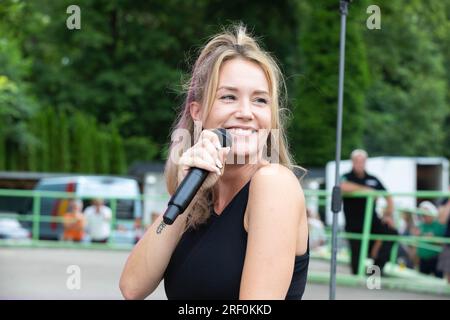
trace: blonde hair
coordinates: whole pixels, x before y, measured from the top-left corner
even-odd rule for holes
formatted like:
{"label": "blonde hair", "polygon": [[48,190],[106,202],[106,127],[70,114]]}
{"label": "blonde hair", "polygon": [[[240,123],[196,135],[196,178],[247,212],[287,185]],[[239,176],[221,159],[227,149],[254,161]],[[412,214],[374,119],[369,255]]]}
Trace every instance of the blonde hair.
{"label": "blonde hair", "polygon": [[[190,104],[197,101],[204,110],[202,122],[206,120],[213,104],[218,84],[220,68],[224,62],[232,59],[239,58],[254,62],[260,66],[268,80],[271,99],[272,129],[278,129],[278,163],[292,170],[294,166],[288,147],[284,126],[285,118],[283,113],[286,94],[286,86],[281,72],[275,60],[266,52],[261,49],[256,40],[248,34],[244,25],[238,24],[211,38],[202,50],[194,65],[188,85],[185,102],[172,130],[172,140],[169,151],[169,155],[165,169],[165,173],[167,189],[170,194],[174,193],[179,183],[177,175],[177,165],[171,161],[174,152],[179,157],[183,151],[192,146],[198,140],[200,132],[194,132],[194,122],[190,113]],[[192,227],[194,228],[207,220],[211,213],[211,207],[214,202],[211,188],[196,196],[187,209],[188,218],[186,228]],[[173,133],[179,129],[184,129],[190,133],[191,141],[185,139],[175,142]],[[265,148],[270,150],[272,141],[269,135]]]}

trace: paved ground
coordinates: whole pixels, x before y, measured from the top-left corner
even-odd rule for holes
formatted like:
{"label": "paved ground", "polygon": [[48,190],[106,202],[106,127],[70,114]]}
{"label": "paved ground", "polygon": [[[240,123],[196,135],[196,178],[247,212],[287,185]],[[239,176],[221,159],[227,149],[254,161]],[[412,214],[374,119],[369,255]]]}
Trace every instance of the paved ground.
{"label": "paved ground", "polygon": [[[44,249],[4,248],[0,247],[0,299],[122,299],[118,286],[118,281],[123,266],[129,252],[119,251],[82,250],[70,249]],[[361,288],[337,287],[336,299],[443,299],[446,297],[385,290],[370,290]],[[303,299],[328,299],[328,286],[308,283]],[[69,290],[67,286],[68,279],[70,284],[77,270],[68,268],[73,265],[78,266],[81,274],[80,289]],[[310,270],[319,271],[324,271],[329,267],[325,262],[312,261]],[[162,283],[148,299],[166,299]],[[338,271],[348,273],[345,267],[340,266]]]}

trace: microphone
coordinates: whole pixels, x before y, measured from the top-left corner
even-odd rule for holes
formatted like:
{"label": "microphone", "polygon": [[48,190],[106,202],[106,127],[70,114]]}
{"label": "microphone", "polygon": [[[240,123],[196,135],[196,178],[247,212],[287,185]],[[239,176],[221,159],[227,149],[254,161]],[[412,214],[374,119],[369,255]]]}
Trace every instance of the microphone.
{"label": "microphone", "polygon": [[[189,172],[183,180],[169,201],[168,206],[163,216],[163,222],[168,225],[172,225],[178,215],[183,213],[189,205],[210,172],[204,169],[194,167],[189,170]],[[231,142],[232,140],[229,133],[223,128],[221,128],[212,130],[218,137],[222,147],[231,147]]]}

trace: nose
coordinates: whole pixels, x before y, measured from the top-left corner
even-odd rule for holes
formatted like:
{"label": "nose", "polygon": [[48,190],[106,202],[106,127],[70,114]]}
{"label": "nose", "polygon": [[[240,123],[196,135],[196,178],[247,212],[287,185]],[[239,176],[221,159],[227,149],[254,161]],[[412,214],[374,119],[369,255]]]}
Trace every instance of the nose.
{"label": "nose", "polygon": [[245,99],[243,99],[243,100],[239,105],[239,109],[237,113],[236,114],[237,117],[241,119],[252,120],[254,119],[254,115],[253,115],[251,103],[249,100]]}

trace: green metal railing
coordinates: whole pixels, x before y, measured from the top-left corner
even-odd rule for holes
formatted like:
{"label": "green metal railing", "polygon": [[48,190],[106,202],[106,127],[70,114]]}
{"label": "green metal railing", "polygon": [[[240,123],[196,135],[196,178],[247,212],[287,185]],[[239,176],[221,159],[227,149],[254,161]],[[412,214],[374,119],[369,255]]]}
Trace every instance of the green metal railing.
{"label": "green metal railing", "polygon": [[[52,247],[64,247],[68,246],[73,247],[102,247],[97,245],[90,246],[85,243],[69,244],[65,241],[60,242],[40,240],[41,230],[41,223],[62,223],[66,220],[61,216],[53,216],[49,214],[42,214],[40,211],[43,198],[49,198],[59,200],[68,199],[66,200],[76,199],[85,200],[92,199],[92,196],[88,197],[82,197],[74,193],[68,192],[45,191],[25,190],[0,189],[0,197],[5,197],[32,198],[31,213],[27,214],[9,213],[0,213],[0,218],[13,218],[18,220],[31,222],[31,241],[29,244],[37,246],[42,246],[46,244]],[[114,230],[118,224],[131,221],[117,218],[117,200],[135,200],[144,201],[149,199],[158,200],[169,200],[167,195],[162,194],[160,195],[140,195],[136,197],[125,196],[117,197],[102,197],[104,200],[109,201],[109,205],[112,212],[111,225],[111,229]],[[4,241],[0,240],[0,245],[24,245],[14,241]],[[131,248],[131,246],[118,245],[117,248],[121,249],[126,248]],[[110,242],[109,245],[110,248],[116,248],[115,244]]]}
{"label": "green metal railing", "polygon": [[[399,243],[406,243],[420,247],[437,250],[436,246],[423,245],[423,242],[428,242],[442,244],[450,244],[450,238],[438,237],[411,236],[393,235],[371,234],[371,230],[373,215],[373,207],[376,198],[388,196],[397,197],[435,198],[450,197],[450,192],[428,191],[420,191],[412,193],[398,192],[374,191],[367,192],[356,192],[349,194],[344,194],[345,197],[367,198],[364,216],[364,221],[362,234],[341,232],[338,236],[340,238],[361,240],[361,246],[359,262],[358,276],[364,276],[365,261],[368,256],[369,244],[371,240],[394,241],[396,242],[392,252],[390,261],[394,262]],[[331,195],[322,190],[314,191],[308,189],[305,193],[306,198],[315,196],[322,197],[328,197]],[[413,212],[402,209],[402,212],[421,215],[427,215],[421,210],[413,210]],[[324,203],[322,198],[321,204]]]}
{"label": "green metal railing", "polygon": [[[390,262],[395,264],[400,243],[437,251],[442,248],[438,245],[450,244],[450,239],[442,237],[409,236],[395,235],[371,234],[371,228],[373,216],[373,208],[376,198],[385,196],[400,197],[431,198],[450,197],[450,192],[424,191],[409,193],[400,193],[381,191],[372,191],[347,194],[343,196],[367,198],[362,233],[339,232],[338,239],[356,239],[361,240],[361,247],[359,259],[359,267],[357,275],[338,275],[338,284],[359,285],[367,278],[365,272],[366,261],[369,251],[370,240],[394,241],[390,257]],[[113,243],[103,244],[77,243],[70,243],[62,241],[50,241],[40,240],[40,223],[63,223],[64,217],[42,215],[40,211],[42,198],[69,199],[92,199],[92,197],[80,197],[73,193],[63,192],[18,190],[0,189],[0,197],[20,197],[32,199],[32,209],[31,214],[0,214],[0,217],[14,217],[21,221],[31,221],[32,242],[27,245],[42,247],[92,248],[128,250],[133,246]],[[117,202],[122,199],[127,200],[169,200],[168,195],[163,194],[159,195],[141,195],[137,197],[104,197],[109,203],[112,213],[111,226],[113,230],[116,226],[124,221],[117,218]],[[386,279],[384,283],[391,283],[391,287],[403,289],[412,288],[416,291],[423,291],[426,285],[402,281],[398,279]],[[323,190],[304,190],[307,201],[313,197],[317,198],[316,203],[323,206],[331,195]],[[330,275],[311,271],[309,277],[313,281],[326,282]],[[13,246],[20,246],[24,244],[5,241],[0,241],[0,245]],[[438,293],[450,294],[450,286],[443,289],[439,288]],[[436,286],[434,282],[428,292],[436,293]],[[424,214],[416,210],[415,214]]]}
{"label": "green metal railing", "polygon": [[[367,199],[364,214],[364,220],[362,233],[357,233],[339,232],[338,238],[343,239],[354,239],[361,240],[361,246],[358,269],[357,275],[339,275],[337,284],[358,285],[363,284],[367,278],[365,273],[366,261],[368,257],[370,240],[394,241],[390,256],[390,262],[393,266],[396,262],[400,243],[412,246],[432,250],[439,252],[444,244],[450,244],[450,238],[440,237],[395,235],[371,234],[371,228],[373,216],[373,208],[376,198],[388,196],[397,197],[414,197],[417,199],[425,199],[446,197],[450,197],[450,192],[424,191],[413,192],[415,193],[376,191],[343,194],[347,197],[364,197]],[[395,279],[391,278],[383,279],[383,283],[392,288],[403,289],[410,289],[414,291],[435,293],[450,295],[450,285],[446,285],[445,280],[436,278],[429,276],[417,274],[413,279]],[[317,191],[308,190],[304,192],[307,198],[314,197],[319,197],[319,204],[323,205],[330,195],[323,190]],[[313,272],[309,278],[318,282],[327,282],[329,279],[329,275],[322,273]],[[395,210],[399,212],[421,215],[427,214],[422,211],[417,209],[410,209],[406,210],[404,208]],[[326,235],[330,236],[330,232]]]}

